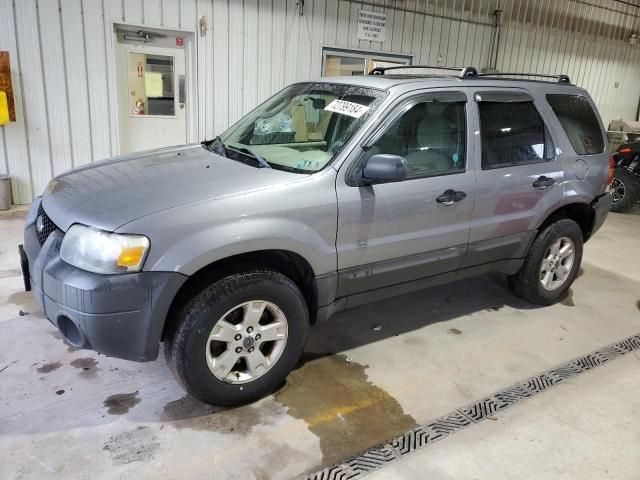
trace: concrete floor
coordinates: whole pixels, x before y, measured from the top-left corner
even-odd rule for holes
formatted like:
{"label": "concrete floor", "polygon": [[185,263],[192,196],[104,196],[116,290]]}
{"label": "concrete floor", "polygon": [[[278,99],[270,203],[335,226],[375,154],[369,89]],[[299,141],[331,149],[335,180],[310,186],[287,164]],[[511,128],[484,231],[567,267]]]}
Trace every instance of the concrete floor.
{"label": "concrete floor", "polygon": [[[530,376],[640,331],[640,215],[611,215],[600,233],[586,246],[582,270],[569,295],[560,305],[537,309],[510,295],[501,276],[490,275],[439,287],[346,312],[312,330],[304,364],[290,375],[286,385],[276,394],[252,405],[229,410],[202,405],[184,394],[161,359],[153,363],[137,364],[67,347],[23,288],[17,269],[16,245],[20,240],[24,209],[16,209],[0,215],[0,478],[46,478],[190,478],[287,479],[313,472]],[[474,425],[374,473],[371,478],[505,479],[520,478],[640,478],[640,354],[631,353],[497,414],[495,420]]]}

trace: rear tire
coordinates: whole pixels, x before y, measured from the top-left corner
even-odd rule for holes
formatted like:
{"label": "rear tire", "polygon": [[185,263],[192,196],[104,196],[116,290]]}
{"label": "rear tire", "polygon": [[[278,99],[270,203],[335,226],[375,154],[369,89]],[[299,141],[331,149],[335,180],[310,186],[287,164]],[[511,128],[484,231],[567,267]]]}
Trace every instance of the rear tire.
{"label": "rear tire", "polygon": [[575,278],[580,266],[583,250],[583,237],[581,229],[575,221],[568,219],[561,219],[547,226],[535,239],[520,270],[515,274],[509,277],[509,284],[512,290],[520,297],[534,304],[545,306],[555,303],[563,299]]}
{"label": "rear tire", "polygon": [[221,406],[233,406],[249,403],[270,394],[282,384],[301,356],[308,332],[309,318],[306,302],[298,287],[288,278],[274,271],[261,269],[229,275],[211,284],[185,304],[178,312],[177,324],[165,346],[167,361],[179,383],[194,397],[206,403]]}
{"label": "rear tire", "polygon": [[614,171],[614,179],[611,187],[611,191],[613,199],[610,210],[617,213],[622,213],[630,211],[640,199],[640,179],[623,168],[616,168]]}

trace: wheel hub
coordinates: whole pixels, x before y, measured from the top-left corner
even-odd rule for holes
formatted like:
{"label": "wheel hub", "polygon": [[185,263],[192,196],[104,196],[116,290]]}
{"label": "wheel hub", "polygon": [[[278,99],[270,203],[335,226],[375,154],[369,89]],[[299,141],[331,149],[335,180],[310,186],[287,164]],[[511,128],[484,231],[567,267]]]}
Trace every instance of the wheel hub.
{"label": "wheel hub", "polygon": [[543,258],[540,269],[540,282],[545,290],[552,291],[561,287],[568,279],[572,270],[575,257],[575,248],[574,243],[569,237],[562,237],[552,242]]}
{"label": "wheel hub", "polygon": [[612,199],[613,203],[617,203],[621,201],[625,196],[626,190],[624,183],[619,179],[614,177],[610,189],[612,195]]}
{"label": "wheel hub", "polygon": [[236,306],[223,315],[215,324],[210,332],[205,353],[207,364],[212,374],[218,379],[227,383],[245,383],[256,379],[269,371],[280,357],[286,345],[288,332],[287,318],[278,306],[270,302],[261,300],[253,300]]}

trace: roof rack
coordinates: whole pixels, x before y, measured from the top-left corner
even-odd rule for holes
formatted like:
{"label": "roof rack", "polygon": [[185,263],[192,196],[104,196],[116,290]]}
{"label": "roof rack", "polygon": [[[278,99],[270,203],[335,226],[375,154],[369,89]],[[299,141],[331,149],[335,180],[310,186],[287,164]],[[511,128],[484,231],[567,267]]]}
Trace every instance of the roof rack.
{"label": "roof rack", "polygon": [[544,74],[529,73],[501,72],[495,73],[480,73],[476,75],[479,77],[495,77],[500,76],[511,77],[518,76],[531,77],[550,78],[555,79],[558,83],[567,84],[571,84],[569,76],[565,74],[558,74],[554,75]]}
{"label": "roof rack", "polygon": [[439,66],[417,65],[397,65],[399,66],[383,67],[376,67],[367,74],[372,75],[384,75],[387,71],[401,69],[422,69],[443,70],[456,71],[460,73],[456,76],[459,78],[469,78],[478,76],[478,73],[475,67],[449,67]]}
{"label": "roof rack", "polygon": [[375,67],[367,74],[372,75],[383,75],[388,71],[402,69],[426,69],[437,70],[458,71],[457,78],[478,78],[483,77],[487,78],[498,77],[533,77],[555,79],[557,83],[564,84],[571,84],[569,76],[565,74],[556,74],[552,75],[548,74],[507,72],[485,73],[478,73],[477,69],[471,66],[465,67],[450,67],[440,66],[418,65],[399,65],[387,67]]}

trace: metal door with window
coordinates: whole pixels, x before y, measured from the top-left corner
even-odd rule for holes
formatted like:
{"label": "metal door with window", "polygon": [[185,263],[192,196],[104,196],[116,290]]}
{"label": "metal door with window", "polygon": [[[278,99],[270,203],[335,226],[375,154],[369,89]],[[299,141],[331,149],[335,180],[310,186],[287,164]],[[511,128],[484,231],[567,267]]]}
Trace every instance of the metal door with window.
{"label": "metal door with window", "polygon": [[[468,98],[466,89],[416,93],[400,103],[386,118],[381,128],[367,140],[353,162],[343,164],[337,187],[339,213],[337,241],[339,280],[338,295],[342,296],[411,281],[455,270],[461,262],[468,243],[469,225],[475,197],[475,174],[473,162],[473,142],[468,128],[470,117],[466,107]],[[406,158],[410,174],[406,181],[368,186],[354,186],[353,180],[363,159],[376,153],[401,155]],[[457,201],[448,201],[442,195],[448,191],[458,192]]]}
{"label": "metal door with window", "polygon": [[116,47],[117,78],[119,117],[120,153],[126,153],[186,143],[185,90],[185,56],[183,48],[173,48],[136,45],[118,43]]}
{"label": "metal door with window", "polygon": [[476,149],[480,153],[477,158],[477,199],[472,218],[469,249],[462,267],[466,267],[506,259],[523,257],[535,233],[536,223],[545,216],[551,207],[562,204],[564,172],[561,161],[557,157],[553,141],[546,123],[532,97],[527,91],[519,89],[499,89],[487,87],[472,89],[474,121],[476,126]]}

